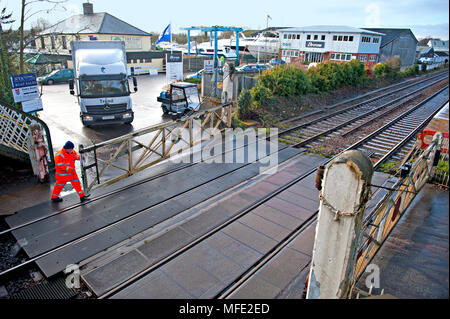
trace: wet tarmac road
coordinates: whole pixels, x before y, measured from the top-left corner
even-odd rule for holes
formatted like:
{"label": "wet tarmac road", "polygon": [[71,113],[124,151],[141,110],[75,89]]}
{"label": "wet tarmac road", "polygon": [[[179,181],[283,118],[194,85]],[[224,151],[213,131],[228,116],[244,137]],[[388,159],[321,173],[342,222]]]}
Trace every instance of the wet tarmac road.
{"label": "wet tarmac road", "polygon": [[[160,103],[156,99],[166,82],[165,74],[160,74],[156,76],[151,76],[147,75],[137,76],[138,84],[138,91],[131,95],[134,113],[134,121],[130,124],[120,124],[96,126],[89,128],[83,126],[79,116],[80,110],[76,97],[69,94],[68,84],[64,83],[51,85],[44,85],[42,98],[44,110],[39,112],[39,116],[49,126],[54,152],[60,150],[66,141],[70,140],[75,144],[77,149],[80,143],[87,146],[117,137],[151,125],[157,124],[167,120],[162,117],[162,112]],[[132,86],[131,79],[129,84]]]}

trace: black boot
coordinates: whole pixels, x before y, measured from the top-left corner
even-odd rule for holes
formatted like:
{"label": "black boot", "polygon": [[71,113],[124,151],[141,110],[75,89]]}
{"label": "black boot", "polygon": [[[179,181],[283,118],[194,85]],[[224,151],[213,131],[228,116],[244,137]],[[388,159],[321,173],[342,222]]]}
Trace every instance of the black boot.
{"label": "black boot", "polygon": [[51,201],[54,202],[61,202],[64,200],[62,198],[58,197],[56,198],[51,198]]}
{"label": "black boot", "polygon": [[80,201],[83,202],[89,199],[89,198],[91,194],[85,194],[84,196],[80,198]]}

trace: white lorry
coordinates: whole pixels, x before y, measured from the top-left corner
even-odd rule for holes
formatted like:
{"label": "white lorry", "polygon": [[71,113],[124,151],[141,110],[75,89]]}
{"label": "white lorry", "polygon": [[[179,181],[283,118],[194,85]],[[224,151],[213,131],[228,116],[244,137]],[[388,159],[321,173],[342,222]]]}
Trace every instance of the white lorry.
{"label": "white lorry", "polygon": [[[69,81],[70,94],[75,95],[74,88],[80,107],[80,117],[83,125],[88,126],[100,124],[131,123],[134,118],[127,72],[125,45],[123,41],[72,41],[71,45],[72,59],[74,67],[74,79]],[[137,82],[135,77],[132,77],[135,93],[137,90]]]}

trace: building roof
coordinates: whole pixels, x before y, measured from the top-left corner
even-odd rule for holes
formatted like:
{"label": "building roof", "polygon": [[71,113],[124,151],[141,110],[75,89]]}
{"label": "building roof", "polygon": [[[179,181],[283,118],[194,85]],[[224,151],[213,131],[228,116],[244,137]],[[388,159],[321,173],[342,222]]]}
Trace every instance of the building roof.
{"label": "building roof", "polygon": [[447,57],[449,56],[448,52],[440,51],[435,51],[434,53],[439,56],[443,57]]}
{"label": "building roof", "polygon": [[344,33],[360,33],[376,35],[383,35],[382,33],[370,31],[365,29],[362,29],[346,26],[320,25],[316,25],[318,26],[310,26],[300,27],[288,28],[280,30],[277,31],[282,32],[323,32]]}
{"label": "building roof", "polygon": [[430,39],[430,40],[428,43],[429,46],[434,47],[432,48],[436,51],[449,51],[449,40],[445,41],[440,40],[436,39]]}
{"label": "building roof", "polygon": [[392,28],[363,28],[371,31],[383,33],[384,35],[382,38],[381,45],[379,46],[383,47],[397,38],[401,35],[405,33],[410,33],[416,42],[418,42],[418,41],[410,29]]}
{"label": "building roof", "polygon": [[53,33],[62,34],[84,34],[88,33],[99,34],[116,34],[131,35],[150,36],[151,34],[137,28],[105,12],[101,12],[99,13],[74,15],[64,20],[41,32],[40,34],[49,34]]}
{"label": "building roof", "polygon": [[416,52],[419,52],[421,54],[425,54],[429,52],[431,49],[432,51],[432,48],[428,46],[417,46],[416,48]]}

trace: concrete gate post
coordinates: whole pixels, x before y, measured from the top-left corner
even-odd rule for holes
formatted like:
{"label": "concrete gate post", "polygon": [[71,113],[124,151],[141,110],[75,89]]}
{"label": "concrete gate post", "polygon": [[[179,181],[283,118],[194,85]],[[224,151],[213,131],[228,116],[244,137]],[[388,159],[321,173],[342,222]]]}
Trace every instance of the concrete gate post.
{"label": "concrete gate post", "polygon": [[325,169],[320,196],[320,205],[308,285],[306,299],[327,299],[346,298],[351,286],[351,280],[356,260],[357,240],[359,236],[364,212],[365,205],[370,195],[370,184],[373,173],[373,166],[369,158],[361,151],[352,150],[344,153],[330,162]]}

